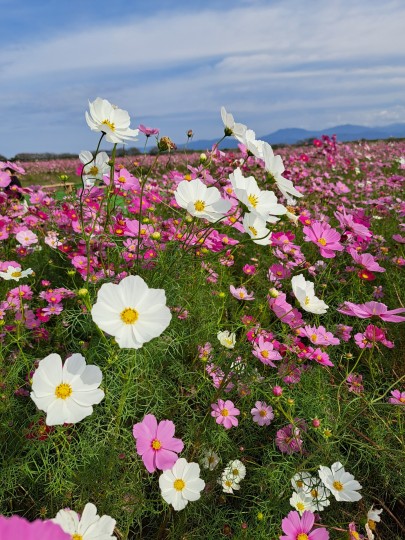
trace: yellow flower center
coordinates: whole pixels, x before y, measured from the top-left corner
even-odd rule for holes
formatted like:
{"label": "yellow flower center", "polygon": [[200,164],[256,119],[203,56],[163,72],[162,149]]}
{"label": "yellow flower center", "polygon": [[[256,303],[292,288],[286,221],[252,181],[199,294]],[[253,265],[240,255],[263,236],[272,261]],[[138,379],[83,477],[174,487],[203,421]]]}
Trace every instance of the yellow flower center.
{"label": "yellow flower center", "polygon": [[108,119],[104,119],[101,123],[107,126],[113,131],[115,131],[115,125],[114,123],[109,121]]}
{"label": "yellow flower center", "polygon": [[368,523],[368,525],[371,530],[375,530],[376,528],[376,524],[373,520],[369,519],[367,523]]}
{"label": "yellow flower center", "polygon": [[235,468],[232,470],[232,474],[235,476],[239,476],[239,470]]}
{"label": "yellow flower center", "polygon": [[333,483],[333,487],[338,491],[342,491],[343,489],[343,485],[342,483],[338,481],[334,481]]}
{"label": "yellow flower center", "polygon": [[318,496],[318,491],[316,489],[312,489],[310,492],[312,497],[315,498],[319,497]]}
{"label": "yellow flower center", "polygon": [[200,200],[197,200],[194,204],[195,210],[200,212],[204,211],[205,207],[206,206],[204,202]]}
{"label": "yellow flower center", "polygon": [[56,387],[55,392],[55,396],[60,399],[65,399],[69,397],[72,393],[72,387],[67,383],[62,383]]}
{"label": "yellow flower center", "polygon": [[399,397],[399,401],[402,403],[405,403],[405,397],[401,397],[400,399]]}
{"label": "yellow flower center", "polygon": [[309,305],[310,301],[310,298],[307,296],[306,295],[304,303],[306,306]]}
{"label": "yellow flower center", "polygon": [[325,239],[323,238],[319,238],[318,240],[318,244],[319,243],[323,246],[325,246],[327,243]]}
{"label": "yellow flower center", "polygon": [[257,207],[259,200],[258,196],[256,195],[251,194],[248,196],[248,200],[251,205],[255,208]]}
{"label": "yellow flower center", "polygon": [[126,179],[124,176],[120,176],[118,179],[118,182],[123,184],[126,183],[127,180]]}
{"label": "yellow flower center", "polygon": [[301,533],[297,535],[296,540],[308,540],[308,535],[304,533]]}
{"label": "yellow flower center", "polygon": [[251,226],[249,227],[248,227],[254,237],[256,237],[258,234],[257,229],[252,226]]}
{"label": "yellow flower center", "polygon": [[83,540],[83,536],[79,534],[76,533],[72,535],[72,540]]}
{"label": "yellow flower center", "polygon": [[356,540],[359,540],[360,538],[359,533],[355,531],[350,531],[351,537]]}
{"label": "yellow flower center", "polygon": [[10,275],[14,278],[21,277],[22,273],[21,271],[17,271],[15,272],[14,272]]}
{"label": "yellow flower center", "polygon": [[225,408],[221,410],[221,415],[225,417],[227,417],[229,415],[229,411]]}
{"label": "yellow flower center", "polygon": [[126,308],[121,312],[120,316],[121,320],[126,324],[133,324],[138,320],[139,316],[138,312],[135,309],[131,308]]}
{"label": "yellow flower center", "polygon": [[95,176],[99,173],[99,169],[94,164],[89,171],[88,174],[91,175]]}
{"label": "yellow flower center", "polygon": [[259,412],[259,416],[264,417],[268,416],[267,415],[267,414],[266,410],[260,410]]}
{"label": "yellow flower center", "polygon": [[176,479],[173,485],[176,491],[182,491],[185,487],[185,482],[181,479]]}
{"label": "yellow flower center", "polygon": [[227,480],[224,482],[226,487],[232,487],[232,482],[231,480]]}
{"label": "yellow flower center", "polygon": [[296,506],[297,507],[297,511],[298,510],[301,512],[305,510],[305,506],[302,502],[298,502]]}
{"label": "yellow flower center", "polygon": [[298,488],[302,488],[304,484],[302,480],[298,480],[296,483]]}
{"label": "yellow flower center", "polygon": [[269,356],[269,354],[268,350],[263,350],[259,352],[262,354],[261,355],[265,358],[268,358]]}
{"label": "yellow flower center", "polygon": [[312,334],[311,336],[311,340],[314,342],[318,341],[317,340],[317,336],[316,334]]}
{"label": "yellow flower center", "polygon": [[152,447],[154,450],[158,450],[160,449],[162,445],[160,441],[158,439],[154,439],[152,442]]}
{"label": "yellow flower center", "polygon": [[192,180],[191,174],[185,174],[184,176],[184,180],[188,181],[188,182]]}

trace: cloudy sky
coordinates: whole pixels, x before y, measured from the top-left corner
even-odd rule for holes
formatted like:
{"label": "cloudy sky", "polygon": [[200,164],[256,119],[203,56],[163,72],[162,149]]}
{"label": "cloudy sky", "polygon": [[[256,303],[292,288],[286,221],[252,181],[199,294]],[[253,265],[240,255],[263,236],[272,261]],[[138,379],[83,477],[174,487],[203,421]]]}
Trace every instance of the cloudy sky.
{"label": "cloudy sky", "polygon": [[89,131],[83,115],[89,101],[102,96],[130,113],[133,128],[142,123],[159,129],[181,145],[189,128],[194,130],[196,139],[221,137],[222,131],[220,112],[221,105],[261,136],[285,127],[316,129],[347,123],[375,126],[405,121],[405,0],[159,0],[0,0],[0,154],[11,157],[18,152],[75,152],[96,147],[97,136]]}

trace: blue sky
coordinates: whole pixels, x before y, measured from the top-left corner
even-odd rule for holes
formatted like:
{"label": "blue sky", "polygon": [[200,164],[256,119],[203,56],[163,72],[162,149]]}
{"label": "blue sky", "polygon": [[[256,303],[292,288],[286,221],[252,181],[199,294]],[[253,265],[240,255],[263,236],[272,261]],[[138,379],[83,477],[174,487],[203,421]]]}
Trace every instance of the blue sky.
{"label": "blue sky", "polygon": [[130,113],[133,128],[142,123],[159,129],[181,145],[189,128],[194,130],[196,139],[214,138],[222,135],[221,105],[260,136],[287,127],[318,129],[346,123],[374,126],[405,121],[405,2],[401,0],[288,0],[157,0],[151,1],[123,0],[0,0],[0,114],[2,127],[0,133],[0,153],[10,157],[19,152],[75,152],[95,148],[98,139],[88,128],[83,116],[89,101],[102,96]]}

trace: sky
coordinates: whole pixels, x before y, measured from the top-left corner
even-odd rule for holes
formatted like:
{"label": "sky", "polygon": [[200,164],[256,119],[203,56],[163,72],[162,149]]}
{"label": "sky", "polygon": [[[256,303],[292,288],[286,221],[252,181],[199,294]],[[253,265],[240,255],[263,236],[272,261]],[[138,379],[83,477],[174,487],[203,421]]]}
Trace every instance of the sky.
{"label": "sky", "polygon": [[[405,0],[204,0],[0,0],[0,154],[10,158],[20,152],[77,152],[95,149],[99,138],[86,126],[85,115],[89,102],[100,96],[130,113],[132,129],[142,124],[160,129],[160,134],[169,136],[178,144],[185,143],[187,130],[194,130],[194,140],[220,138],[224,132],[219,110],[223,106],[260,137],[282,128],[320,129],[348,123],[375,127],[405,121]],[[141,136],[138,142],[129,144],[142,148],[144,140]]]}

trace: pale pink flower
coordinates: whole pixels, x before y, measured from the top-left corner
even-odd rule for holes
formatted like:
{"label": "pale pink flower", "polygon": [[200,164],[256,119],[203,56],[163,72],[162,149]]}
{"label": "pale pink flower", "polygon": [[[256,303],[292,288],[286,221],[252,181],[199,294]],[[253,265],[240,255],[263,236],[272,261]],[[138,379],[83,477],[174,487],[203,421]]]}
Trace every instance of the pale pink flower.
{"label": "pale pink flower", "polygon": [[254,422],[261,426],[270,424],[274,417],[273,408],[269,406],[265,402],[257,401],[254,408],[251,409],[252,418]]}
{"label": "pale pink flower", "polygon": [[272,367],[276,367],[272,360],[281,360],[282,358],[281,354],[276,350],[275,351],[273,343],[267,340],[262,336],[260,336],[257,342],[252,346],[254,347],[252,351],[253,355],[257,357],[263,364],[268,365]]}
{"label": "pale pink flower", "polygon": [[71,540],[71,535],[64,532],[62,528],[57,524],[50,521],[45,521],[37,520],[33,522],[28,522],[26,519],[16,515],[9,517],[0,516],[0,536],[1,540],[18,540],[22,539],[27,540]]}
{"label": "pale pink flower", "polygon": [[255,299],[253,292],[249,293],[247,291],[245,287],[240,287],[236,288],[232,285],[230,285],[230,291],[233,297],[234,297],[239,300],[251,301]]}
{"label": "pale pink flower", "polygon": [[25,230],[19,231],[16,235],[16,239],[21,245],[25,247],[38,243],[38,238],[36,234],[31,231],[27,229]]}
{"label": "pale pink flower", "polygon": [[240,410],[235,407],[232,401],[228,400],[224,401],[219,399],[217,403],[211,404],[212,411],[211,412],[211,416],[216,418],[216,424],[222,424],[225,429],[229,429],[234,426],[236,427],[238,424],[238,419],[235,417],[240,414]]}
{"label": "pale pink flower", "polygon": [[348,251],[351,256],[355,262],[364,268],[372,272],[385,272],[385,268],[381,267],[372,255],[368,253],[359,254],[355,249],[349,247]]}

